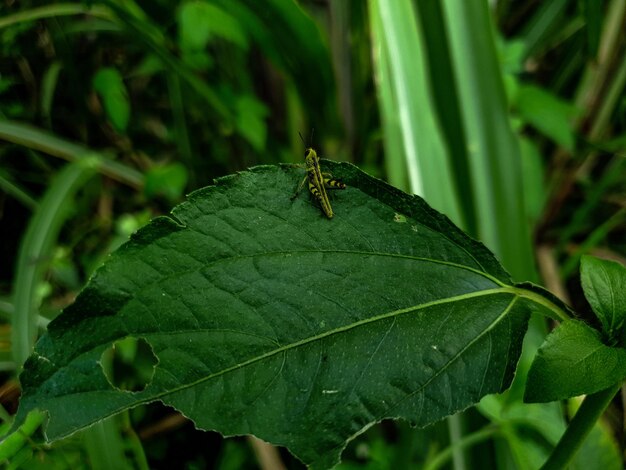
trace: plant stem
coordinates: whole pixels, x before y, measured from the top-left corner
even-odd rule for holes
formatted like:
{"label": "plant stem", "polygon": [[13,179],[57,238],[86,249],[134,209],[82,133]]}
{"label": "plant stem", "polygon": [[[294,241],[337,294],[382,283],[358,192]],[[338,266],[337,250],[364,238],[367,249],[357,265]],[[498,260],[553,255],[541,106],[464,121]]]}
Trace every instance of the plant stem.
{"label": "plant stem", "polygon": [[0,463],[10,463],[11,458],[27,445],[30,438],[43,422],[45,418],[44,412],[34,411],[28,414],[23,424],[16,431],[5,437],[0,444]]}
{"label": "plant stem", "polygon": [[574,456],[600,416],[607,407],[621,386],[620,382],[606,389],[586,397],[575,416],[551,454],[540,470],[549,470],[566,468],[567,464]]}
{"label": "plant stem", "polygon": [[448,462],[452,458],[454,453],[460,450],[474,445],[491,438],[498,432],[498,428],[495,426],[487,426],[486,428],[468,435],[465,437],[459,440],[452,445],[443,450],[438,454],[424,466],[424,470],[436,470],[440,468]]}
{"label": "plant stem", "polygon": [[527,299],[545,308],[554,315],[546,315],[558,321],[565,321],[571,318],[567,312],[547,298],[528,289],[517,287],[512,287],[503,289],[519,296]]}
{"label": "plant stem", "polygon": [[458,413],[450,416],[446,419],[448,426],[448,431],[451,443],[452,455],[452,465],[455,470],[467,470],[467,465],[464,450],[461,446],[457,445],[463,438],[463,429],[462,421],[464,417]]}

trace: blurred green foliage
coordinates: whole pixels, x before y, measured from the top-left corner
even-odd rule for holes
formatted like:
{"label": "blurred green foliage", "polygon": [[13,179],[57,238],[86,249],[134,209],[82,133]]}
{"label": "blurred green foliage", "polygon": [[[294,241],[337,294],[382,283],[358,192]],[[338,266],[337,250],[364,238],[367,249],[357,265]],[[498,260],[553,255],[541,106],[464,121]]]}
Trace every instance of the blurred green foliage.
{"label": "blurred green foliage", "polygon": [[[566,298],[587,321],[594,321],[577,281],[578,259],[589,252],[626,260],[626,96],[626,44],[623,39],[625,0],[556,0],[548,2],[499,0],[385,2],[349,0],[191,0],[47,2],[6,0],[0,6],[0,218],[3,227],[0,254],[0,365],[3,374],[0,417],[8,422],[18,399],[17,372],[38,334],[72,298],[107,254],[152,216],[163,213],[192,190],[210,184],[213,178],[258,164],[301,161],[302,145],[297,136],[315,129],[313,143],[324,157],[348,160],[406,190],[416,191],[493,249],[510,271],[520,279],[539,277],[554,292]],[[544,458],[564,424],[559,408],[525,411],[518,385],[506,397],[424,430],[412,430],[402,424],[383,423],[356,439],[346,452],[345,468],[396,468],[428,462],[464,468],[531,468]],[[165,409],[153,405],[124,415],[49,448],[32,441],[11,463],[14,468],[255,468],[260,461],[246,440],[225,440],[213,433],[200,433]],[[621,468],[616,442],[624,443],[621,407],[610,409],[613,420],[596,431],[608,468]],[[587,443],[581,458],[590,470],[600,445]],[[540,343],[546,327],[539,324],[528,335]],[[101,451],[115,442],[118,457],[102,458]],[[293,458],[281,451],[277,454],[289,468],[299,468]]]}

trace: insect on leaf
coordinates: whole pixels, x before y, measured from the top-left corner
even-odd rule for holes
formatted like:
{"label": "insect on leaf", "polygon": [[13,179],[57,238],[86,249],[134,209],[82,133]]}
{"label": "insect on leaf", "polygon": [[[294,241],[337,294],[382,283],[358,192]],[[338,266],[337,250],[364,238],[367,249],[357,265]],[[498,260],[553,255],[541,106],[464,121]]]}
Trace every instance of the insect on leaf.
{"label": "insect on leaf", "polygon": [[[291,167],[260,166],[216,181],[215,185],[196,191],[168,217],[157,217],[108,258],[69,308],[53,321],[20,375],[24,390],[16,426],[32,408],[46,411],[49,417],[45,432],[52,441],[125,409],[158,400],[179,410],[201,429],[216,430],[225,435],[251,434],[288,449],[312,468],[327,468],[337,463],[346,442],[384,418],[402,418],[422,427],[476,403],[484,395],[505,390],[512,379],[527,324],[528,306],[492,254],[417,197],[409,196],[349,165],[323,161],[324,168],[349,185],[333,199],[336,217],[331,224],[307,197],[290,200],[289,193],[302,177],[302,171]],[[115,342],[128,336],[145,341],[156,358],[151,380],[139,391],[119,390],[106,379],[99,359]]]}

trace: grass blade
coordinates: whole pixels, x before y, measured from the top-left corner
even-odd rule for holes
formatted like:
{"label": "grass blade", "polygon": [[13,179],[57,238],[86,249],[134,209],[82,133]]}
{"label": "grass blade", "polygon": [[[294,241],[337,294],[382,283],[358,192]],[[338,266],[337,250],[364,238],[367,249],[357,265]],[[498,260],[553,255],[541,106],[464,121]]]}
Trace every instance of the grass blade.
{"label": "grass blade", "polygon": [[37,8],[33,8],[0,18],[0,29],[23,22],[32,21],[59,16],[86,14],[105,19],[113,19],[109,10],[101,6],[90,6],[72,3],[60,4],[49,5]]}
{"label": "grass blade", "polygon": [[437,1],[416,2],[420,13],[419,17],[423,34],[433,99],[435,104],[435,110],[450,158],[450,164],[454,183],[463,220],[464,229],[473,236],[477,235],[476,219],[472,181],[468,176],[470,172],[469,152],[466,140],[464,124],[462,120],[461,107],[455,81],[444,17],[441,3]]}
{"label": "grass blade", "polygon": [[50,133],[25,124],[0,119],[0,139],[20,145],[71,161],[78,161],[88,158],[100,173],[135,188],[143,187],[143,175],[136,170],[118,162],[114,161],[102,154],[81,145],[60,138]]}
{"label": "grass blade", "polygon": [[471,174],[476,197],[479,238],[495,251],[507,268],[519,279],[535,279],[535,274],[529,229],[526,222],[522,193],[520,147],[510,125],[505,94],[495,48],[495,42],[487,2],[480,0],[461,2],[451,0],[444,3],[462,109],[467,133],[467,143],[470,150]]}
{"label": "grass blade", "polygon": [[15,310],[12,321],[12,350],[16,364],[22,364],[30,354],[37,336],[38,304],[37,289],[42,279],[45,269],[45,263],[56,240],[60,229],[68,213],[67,209],[76,190],[81,187],[94,172],[94,162],[85,159],[65,167],[57,176],[46,192],[31,220],[20,246],[14,288],[14,306]]}
{"label": "grass blade", "polygon": [[427,78],[416,13],[411,2],[390,3],[378,0],[370,0],[370,15],[379,17],[372,24],[380,26],[375,37],[379,44],[374,45],[386,58],[380,61],[380,65],[389,64],[388,71],[392,93],[381,93],[381,97],[392,98],[392,102],[383,104],[380,108],[396,110],[400,131],[385,138],[402,137],[401,146],[412,192],[423,196],[436,208],[445,213],[454,220],[459,221],[460,214],[452,187],[440,184],[451,180],[448,159],[434,116],[435,116],[430,98],[430,90]]}

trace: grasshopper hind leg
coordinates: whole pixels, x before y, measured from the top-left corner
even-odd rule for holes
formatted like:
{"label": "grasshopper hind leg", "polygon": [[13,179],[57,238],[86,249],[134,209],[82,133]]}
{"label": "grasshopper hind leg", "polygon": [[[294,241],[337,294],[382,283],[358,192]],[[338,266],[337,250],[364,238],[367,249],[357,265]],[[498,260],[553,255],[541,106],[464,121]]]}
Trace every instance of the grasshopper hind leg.
{"label": "grasshopper hind leg", "polygon": [[339,180],[332,177],[332,174],[324,172],[325,173],[322,173],[324,185],[327,189],[345,189],[347,185],[340,180]]}

